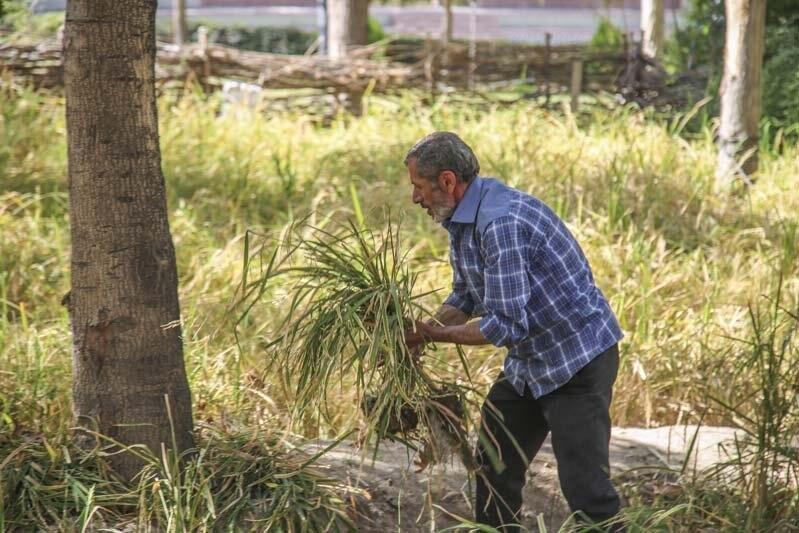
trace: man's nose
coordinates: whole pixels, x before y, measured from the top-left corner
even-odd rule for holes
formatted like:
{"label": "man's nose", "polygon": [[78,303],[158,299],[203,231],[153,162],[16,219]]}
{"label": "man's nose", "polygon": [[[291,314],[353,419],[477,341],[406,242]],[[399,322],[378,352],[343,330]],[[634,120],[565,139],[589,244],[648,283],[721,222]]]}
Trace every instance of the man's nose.
{"label": "man's nose", "polygon": [[412,195],[412,199],[413,203],[417,204],[421,203],[422,199],[422,195],[417,191],[413,191]]}

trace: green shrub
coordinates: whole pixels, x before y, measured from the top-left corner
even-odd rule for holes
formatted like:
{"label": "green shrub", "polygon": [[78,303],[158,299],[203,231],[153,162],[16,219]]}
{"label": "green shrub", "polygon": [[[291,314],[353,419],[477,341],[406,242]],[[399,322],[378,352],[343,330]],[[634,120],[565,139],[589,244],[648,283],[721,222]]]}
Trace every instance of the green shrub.
{"label": "green shrub", "polygon": [[371,44],[372,43],[385,39],[387,36],[382,26],[378,20],[372,17],[368,18],[367,42]]}
{"label": "green shrub", "polygon": [[64,22],[64,12],[52,12],[40,14],[35,14],[30,11],[25,1],[17,0],[0,0],[0,29],[6,29],[12,33],[12,41],[22,37],[32,40],[37,40],[54,37],[58,29]]}
{"label": "green shrub", "polygon": [[773,120],[775,126],[784,128],[799,127],[799,17],[793,19],[793,23],[778,26],[767,32],[766,41],[766,49],[763,68],[763,116]]}
{"label": "green shrub", "polygon": [[[197,30],[201,25],[209,29],[209,42],[216,43],[241,49],[261,52],[299,55],[304,53],[311,47],[318,37],[317,32],[309,32],[293,28],[286,28],[261,26],[251,27],[240,25],[225,26],[205,21],[193,21],[188,24],[187,31],[187,41],[197,41]],[[157,26],[158,40],[172,41],[171,29],[167,23],[162,23]]]}
{"label": "green shrub", "polygon": [[590,46],[595,49],[600,50],[617,49],[623,47],[624,37],[623,33],[607,16],[602,16],[593,36],[590,42]]}
{"label": "green shrub", "polygon": [[[312,46],[318,37],[318,33],[305,31],[294,28],[268,27],[264,26],[249,27],[241,25],[223,26],[218,24],[201,21],[195,21],[188,24],[188,40],[197,42],[197,30],[201,25],[209,29],[209,41],[216,43],[241,49],[262,52],[298,55],[303,54]],[[387,35],[378,20],[368,17],[368,44],[385,39]],[[164,41],[172,41],[171,29],[168,23],[162,22],[157,26],[158,38]]]}

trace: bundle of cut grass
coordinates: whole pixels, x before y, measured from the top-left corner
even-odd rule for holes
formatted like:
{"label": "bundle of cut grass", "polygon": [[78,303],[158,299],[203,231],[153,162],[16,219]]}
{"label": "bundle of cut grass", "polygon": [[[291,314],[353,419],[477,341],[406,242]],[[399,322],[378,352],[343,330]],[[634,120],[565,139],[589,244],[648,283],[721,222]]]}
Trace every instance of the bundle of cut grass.
{"label": "bundle of cut grass", "polygon": [[[416,275],[409,270],[400,246],[399,227],[389,223],[385,232],[378,234],[351,221],[334,231],[314,228],[290,232],[295,239],[279,261],[277,248],[273,250],[268,266],[254,281],[246,282],[250,261],[245,262],[244,295],[241,302],[249,302],[242,316],[246,315],[264,291],[266,279],[282,275],[290,300],[285,320],[279,326],[277,339],[271,343],[272,362],[294,394],[294,416],[301,417],[310,412],[326,415],[330,390],[334,387],[354,387],[360,400],[363,417],[360,440],[394,438],[421,452],[420,463],[439,462],[454,451],[467,458],[467,387],[440,379],[420,363],[420,354],[408,348],[404,339],[404,331],[427,313],[418,301],[424,294],[413,294]],[[302,256],[300,261],[293,260],[296,253]]]}
{"label": "bundle of cut grass", "polygon": [[156,455],[136,446],[126,449],[145,460],[145,467],[132,484],[122,481],[109,469],[107,455],[120,452],[115,442],[85,450],[77,446],[67,433],[60,434],[52,441],[40,436],[0,441],[0,531],[30,531],[35,530],[82,531],[99,529],[173,532],[252,529],[284,532],[351,531],[355,529],[348,499],[359,495],[358,490],[336,481],[313,465],[317,457],[303,453],[272,433],[231,431],[204,425],[198,432],[199,447],[179,458],[169,451]]}

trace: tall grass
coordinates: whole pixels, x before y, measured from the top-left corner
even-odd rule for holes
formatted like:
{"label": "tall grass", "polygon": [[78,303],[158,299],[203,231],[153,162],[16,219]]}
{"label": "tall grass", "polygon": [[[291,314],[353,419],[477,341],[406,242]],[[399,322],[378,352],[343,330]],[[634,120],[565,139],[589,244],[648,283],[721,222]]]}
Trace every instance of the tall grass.
{"label": "tall grass", "polygon": [[750,505],[739,511],[746,530],[757,530],[766,527],[799,527],[799,439],[799,298],[799,294],[783,294],[783,281],[780,277],[774,292],[748,308],[750,335],[736,340],[736,345],[726,355],[739,375],[746,377],[737,381],[737,387],[711,388],[708,395],[720,408],[721,413],[744,432],[744,436],[736,440],[731,462],[719,466],[714,474],[734,490],[738,491]]}
{"label": "tall grass", "polygon": [[[723,443],[720,456],[727,458],[699,473],[688,468],[689,455],[681,470],[660,469],[651,470],[648,482],[635,484],[631,492],[634,511],[627,516],[632,524],[638,524],[659,509],[680,509],[669,514],[668,529],[680,531],[708,530],[760,532],[799,531],[799,401],[797,386],[799,379],[799,294],[783,292],[783,280],[778,277],[772,290],[748,307],[746,336],[728,338],[732,343],[723,351],[720,365],[729,369],[732,380],[724,383],[711,378],[704,382],[709,402],[707,409],[728,424],[740,430],[733,442]],[[640,490],[647,485],[660,485],[668,490]]]}
{"label": "tall grass", "polygon": [[[704,423],[728,423],[725,413],[709,409],[708,382],[720,390],[734,383],[757,383],[757,364],[735,367],[727,363],[739,345],[735,338],[751,339],[749,302],[757,302],[781,275],[783,295],[796,295],[799,290],[799,192],[794,184],[799,171],[799,147],[782,144],[779,153],[763,152],[761,176],[746,197],[719,196],[713,190],[714,149],[712,127],[689,139],[680,136],[679,119],[668,121],[629,108],[575,115],[543,111],[525,103],[504,107],[459,106],[443,97],[428,107],[411,93],[395,98],[371,97],[364,117],[337,116],[329,126],[301,113],[266,114],[238,107],[222,113],[219,99],[190,92],[181,97],[164,94],[159,103],[162,148],[172,227],[178,256],[185,351],[197,419],[211,425],[265,429],[289,424],[288,408],[293,396],[268,369],[265,331],[285,317],[285,304],[278,298],[261,299],[239,326],[240,350],[236,344],[230,305],[240,279],[246,229],[276,236],[288,221],[307,215],[318,227],[331,212],[340,220],[355,214],[352,186],[356,191],[365,225],[380,229],[385,223],[384,206],[403,214],[402,240],[407,246],[406,262],[418,273],[414,288],[419,304],[432,309],[445,297],[450,280],[446,233],[412,205],[402,158],[414,141],[435,128],[456,131],[476,149],[485,175],[494,175],[543,199],[561,214],[575,233],[591,263],[598,283],[618,314],[625,334],[612,414],[615,424],[648,426],[696,421],[704,413]],[[68,288],[69,247],[63,102],[60,98],[15,87],[6,80],[0,90],[0,337],[0,446],[15,448],[21,441],[56,442],[70,427],[69,387],[70,347],[66,313],[59,303]],[[305,436],[338,437],[343,421],[355,417],[360,407],[345,387],[330,393],[331,417],[311,420],[301,429]],[[486,346],[465,351],[474,382],[479,387],[494,379],[504,356]],[[441,346],[436,353],[444,369],[459,367],[457,351]],[[97,486],[90,498],[97,503],[103,492]],[[749,417],[755,405],[741,404]],[[793,352],[786,361],[796,364]]]}

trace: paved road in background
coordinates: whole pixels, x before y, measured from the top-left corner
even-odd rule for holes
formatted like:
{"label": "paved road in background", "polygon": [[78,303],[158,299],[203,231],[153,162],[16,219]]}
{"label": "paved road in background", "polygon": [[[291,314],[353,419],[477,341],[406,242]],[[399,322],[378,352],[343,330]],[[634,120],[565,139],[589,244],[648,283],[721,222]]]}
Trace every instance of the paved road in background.
{"label": "paved road in background", "polygon": [[[624,31],[638,33],[640,11],[636,9],[585,9],[544,7],[520,9],[512,8],[483,8],[453,7],[453,26],[455,38],[469,39],[471,35],[471,19],[476,16],[476,39],[500,39],[520,42],[543,43],[546,31],[553,34],[553,44],[577,43],[589,41],[603,15]],[[218,24],[230,25],[292,27],[312,31],[318,30],[319,11],[314,7],[274,6],[262,7],[188,8],[187,13],[189,21],[206,21]],[[370,6],[370,15],[379,21],[387,33],[394,35],[436,36],[440,31],[442,11],[439,7],[427,5],[405,6]],[[667,26],[671,27],[677,14],[669,10],[666,15]],[[167,8],[158,11],[159,18],[168,19],[170,14]]]}

